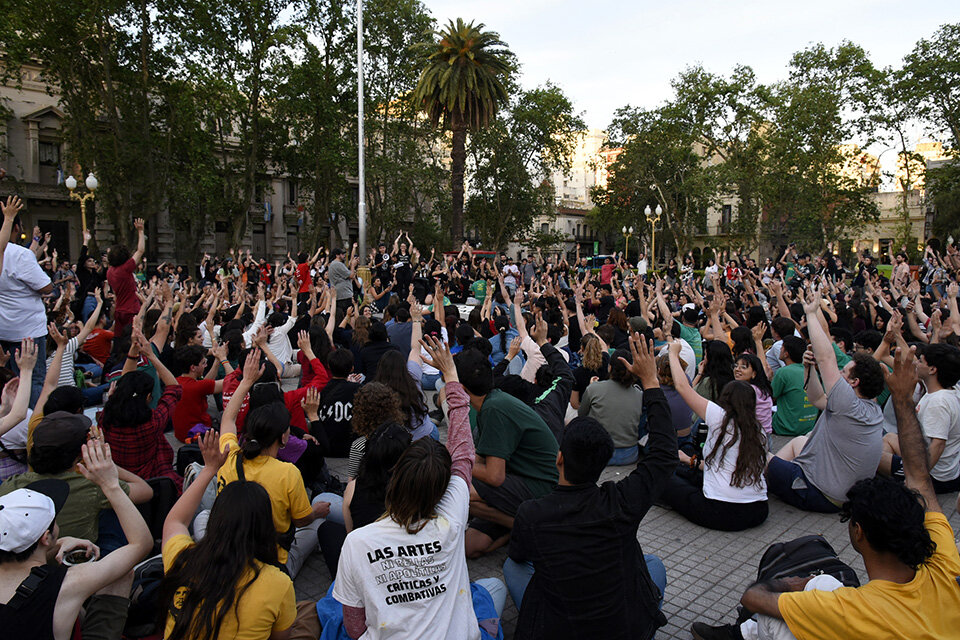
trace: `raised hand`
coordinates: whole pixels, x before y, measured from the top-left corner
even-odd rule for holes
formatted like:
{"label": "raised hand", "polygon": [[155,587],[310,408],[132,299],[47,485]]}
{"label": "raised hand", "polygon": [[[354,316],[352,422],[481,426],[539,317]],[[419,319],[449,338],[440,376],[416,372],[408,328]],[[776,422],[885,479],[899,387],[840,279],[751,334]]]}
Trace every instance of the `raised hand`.
{"label": "raised hand", "polygon": [[640,379],[643,388],[659,387],[657,372],[655,349],[652,342],[648,343],[640,334],[636,333],[630,336],[629,343],[632,358],[632,362],[628,362],[625,358],[619,358],[627,370]]}
{"label": "raised hand", "polygon": [[258,348],[254,348],[249,352],[243,367],[243,381],[252,385],[262,376],[264,369],[260,362],[262,351]]}
{"label": "raised hand", "polygon": [[142,233],[144,231],[145,223],[144,219],[140,218],[134,219],[134,227],[137,231]]}
{"label": "raised hand", "polygon": [[307,391],[304,397],[301,401],[301,406],[307,417],[311,422],[319,419],[320,390],[313,387],[307,389]]}
{"label": "raised hand", "polygon": [[81,447],[82,462],[77,464],[78,471],[87,479],[103,489],[119,485],[117,468],[112,459],[110,451],[110,445],[98,439],[91,439]]}
{"label": "raised hand", "polygon": [[56,327],[55,323],[52,322],[48,324],[48,331],[50,336],[54,341],[58,347],[67,345],[69,341],[69,337],[61,333]]}
{"label": "raised hand", "polygon": [[32,338],[24,338],[21,343],[21,348],[15,353],[15,360],[19,371],[32,371],[37,361],[38,349]]}
{"label": "raised hand", "polygon": [[2,206],[2,212],[5,219],[14,218],[22,208],[22,201],[18,196],[12,195],[7,197],[6,201]]}
{"label": "raised hand", "polygon": [[507,358],[512,360],[514,358],[519,354],[521,350],[522,340],[520,337],[516,337],[511,340],[507,355]]}
{"label": "raised hand", "polygon": [[892,397],[912,400],[918,382],[917,363],[915,356],[916,346],[908,349],[898,348],[895,354],[893,371],[889,372],[884,368],[886,382]]}
{"label": "raised hand", "polygon": [[426,353],[423,357],[427,364],[439,370],[443,377],[444,381],[449,382],[454,380],[458,380],[456,369],[453,358],[446,343],[430,335],[423,337],[420,342]]}
{"label": "raised hand", "polygon": [[204,466],[218,471],[226,461],[229,455],[230,444],[229,444],[221,451],[219,444],[219,434],[212,429],[209,429],[198,438],[198,443],[204,462]]}

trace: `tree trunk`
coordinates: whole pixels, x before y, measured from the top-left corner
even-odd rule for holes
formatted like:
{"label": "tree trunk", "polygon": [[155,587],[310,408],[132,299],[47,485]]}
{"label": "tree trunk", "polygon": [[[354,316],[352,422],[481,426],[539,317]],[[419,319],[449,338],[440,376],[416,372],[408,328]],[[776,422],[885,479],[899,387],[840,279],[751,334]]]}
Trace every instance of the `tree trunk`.
{"label": "tree trunk", "polygon": [[451,187],[452,203],[450,237],[451,246],[458,246],[463,240],[464,180],[466,153],[466,124],[459,115],[455,115],[452,126],[453,137],[451,153]]}

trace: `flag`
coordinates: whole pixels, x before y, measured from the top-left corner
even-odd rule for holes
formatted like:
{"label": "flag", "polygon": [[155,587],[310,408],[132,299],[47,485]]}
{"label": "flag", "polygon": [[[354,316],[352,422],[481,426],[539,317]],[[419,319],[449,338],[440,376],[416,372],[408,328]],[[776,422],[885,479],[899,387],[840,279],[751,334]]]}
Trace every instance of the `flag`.
{"label": "flag", "polygon": [[61,185],[64,184],[64,173],[62,169],[62,167],[58,167],[57,172],[57,185]]}
{"label": "flag", "polygon": [[270,201],[264,201],[264,221],[269,222],[272,218],[272,207]]}

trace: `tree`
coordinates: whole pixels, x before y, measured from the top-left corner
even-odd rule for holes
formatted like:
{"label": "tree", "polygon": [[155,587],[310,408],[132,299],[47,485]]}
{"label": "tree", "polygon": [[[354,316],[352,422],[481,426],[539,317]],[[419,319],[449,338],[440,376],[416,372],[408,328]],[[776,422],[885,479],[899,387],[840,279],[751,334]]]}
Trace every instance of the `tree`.
{"label": "tree", "polygon": [[955,149],[960,148],[960,58],[957,54],[960,49],[960,23],[942,25],[932,38],[919,40],[911,53],[906,56],[903,71],[905,88],[909,91],[917,106],[917,114],[933,126],[936,133],[946,132],[949,136],[949,145]]}
{"label": "tree", "polygon": [[851,157],[850,141],[858,141],[863,148],[877,138],[876,110],[879,97],[880,75],[861,48],[845,41],[833,49],[817,44],[794,55],[789,66],[789,79],[774,86],[771,92],[771,122],[764,134],[767,142],[766,161],[769,179],[765,181],[762,198],[764,209],[764,237],[774,245],[785,244],[788,239],[812,247],[823,247],[828,239],[841,238],[879,219],[879,210],[869,194],[877,189],[875,183],[856,168],[863,156]]}
{"label": "tree", "polygon": [[597,206],[587,215],[591,226],[601,231],[617,231],[623,226],[633,226],[649,239],[650,234],[644,213],[645,207],[663,206],[663,214],[660,223],[666,236],[661,239],[674,245],[678,253],[682,254],[690,247],[693,236],[706,230],[706,210],[717,202],[719,190],[719,173],[697,151],[699,141],[696,132],[684,118],[684,112],[669,104],[652,110],[624,107],[617,111],[608,133],[608,148],[622,148],[622,152],[610,167],[606,187],[593,188],[592,197]]}
{"label": "tree", "polygon": [[499,108],[509,100],[504,82],[511,69],[511,53],[497,33],[483,30],[486,25],[463,22],[459,17],[455,22],[451,20],[446,27],[433,33],[434,40],[417,46],[425,65],[413,94],[414,102],[427,114],[434,127],[442,123],[443,128],[452,131],[451,164],[451,239],[456,245],[463,236],[464,181],[467,130],[480,131],[494,118]]}
{"label": "tree", "polygon": [[[531,240],[536,220],[555,218],[554,190],[548,179],[554,171],[568,171],[578,132],[585,130],[585,123],[573,110],[573,105],[557,86],[548,84],[529,91],[516,92],[507,111],[485,129],[471,136],[469,152],[472,166],[471,193],[466,212],[467,222],[478,231],[487,248],[501,250],[512,240],[523,242]],[[543,242],[556,242],[555,235],[548,239]]]}

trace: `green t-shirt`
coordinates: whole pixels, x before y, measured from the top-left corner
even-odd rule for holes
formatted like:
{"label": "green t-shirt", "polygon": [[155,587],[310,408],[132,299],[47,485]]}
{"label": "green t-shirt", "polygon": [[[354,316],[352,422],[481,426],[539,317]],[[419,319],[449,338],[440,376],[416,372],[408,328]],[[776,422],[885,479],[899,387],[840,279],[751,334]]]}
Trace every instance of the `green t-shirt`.
{"label": "green t-shirt", "polygon": [[840,349],[836,343],[832,343],[833,350],[834,350],[837,361],[838,368],[841,370],[852,360],[852,358],[840,350]]}
{"label": "green t-shirt", "polygon": [[[44,479],[61,479],[69,485],[69,494],[63,507],[55,518],[60,530],[60,537],[69,536],[96,542],[99,534],[98,523],[101,510],[110,509],[111,505],[99,487],[75,471],[72,470],[58,474],[40,474],[30,471],[10,477],[0,485],[0,496],[5,495],[17,489],[24,488],[34,482]],[[129,487],[126,482],[120,481],[121,488],[129,495]]]}
{"label": "green t-shirt", "polygon": [[788,435],[793,436],[806,434],[812,430],[818,417],[818,409],[812,405],[807,396],[804,386],[804,366],[798,362],[780,367],[776,372],[772,382],[773,397],[776,403],[776,411],[773,416],[772,425],[774,432],[779,435]]}
{"label": "green t-shirt", "polygon": [[555,487],[559,479],[556,463],[558,448],[557,440],[547,425],[533,409],[518,399],[500,390],[493,390],[485,399],[475,422],[476,426],[474,435],[477,455],[492,456],[506,460],[506,474],[518,476],[524,481],[536,498],[545,495]]}
{"label": "green t-shirt", "polygon": [[694,352],[697,366],[701,361],[703,356],[702,337],[698,329],[693,327],[689,327],[675,319],[674,322],[680,325],[680,337],[684,340],[689,343]]}
{"label": "green t-shirt", "polygon": [[784,281],[788,282],[796,275],[795,262],[786,262],[787,268],[784,275]]}
{"label": "green t-shirt", "polygon": [[482,302],[486,298],[487,282],[485,279],[480,279],[473,282],[470,287],[471,294],[477,300]]}

